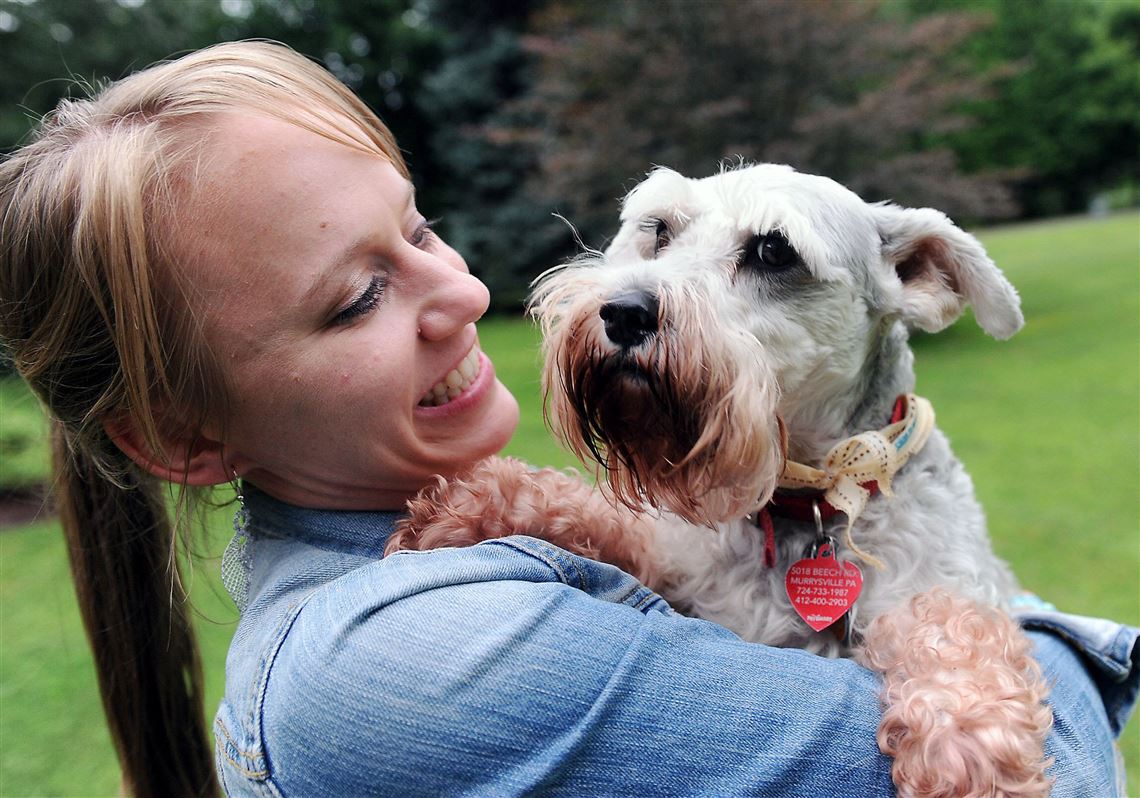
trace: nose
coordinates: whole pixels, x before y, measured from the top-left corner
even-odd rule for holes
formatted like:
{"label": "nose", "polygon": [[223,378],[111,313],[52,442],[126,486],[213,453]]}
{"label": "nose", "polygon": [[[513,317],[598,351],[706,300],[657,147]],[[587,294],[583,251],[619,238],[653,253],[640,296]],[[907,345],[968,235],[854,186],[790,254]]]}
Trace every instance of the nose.
{"label": "nose", "polygon": [[441,262],[428,273],[421,272],[420,279],[424,281],[424,299],[418,319],[419,334],[427,340],[443,340],[460,331],[468,324],[477,321],[488,309],[490,299],[488,289],[479,279],[469,273],[460,259],[461,268],[449,262]]}
{"label": "nose", "polygon": [[641,343],[657,331],[659,307],[657,299],[653,293],[642,290],[632,290],[618,293],[600,307],[599,315],[603,321],[606,334],[612,342],[624,348],[631,348]]}

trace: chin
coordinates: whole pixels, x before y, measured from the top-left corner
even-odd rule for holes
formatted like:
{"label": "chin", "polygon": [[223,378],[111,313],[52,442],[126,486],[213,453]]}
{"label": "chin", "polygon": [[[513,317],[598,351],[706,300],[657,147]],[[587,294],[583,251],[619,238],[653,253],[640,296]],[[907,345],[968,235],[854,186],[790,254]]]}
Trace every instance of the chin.
{"label": "chin", "polygon": [[463,433],[454,435],[440,445],[439,468],[435,472],[448,477],[468,470],[478,461],[497,454],[509,443],[517,428],[520,414],[517,400],[505,386],[496,381],[495,394],[478,420],[473,421]]}
{"label": "chin", "polygon": [[477,447],[479,451],[472,461],[498,453],[509,443],[517,428],[520,415],[518,402],[511,392],[500,382],[496,381],[494,401],[487,417],[480,425],[483,440],[482,445]]}

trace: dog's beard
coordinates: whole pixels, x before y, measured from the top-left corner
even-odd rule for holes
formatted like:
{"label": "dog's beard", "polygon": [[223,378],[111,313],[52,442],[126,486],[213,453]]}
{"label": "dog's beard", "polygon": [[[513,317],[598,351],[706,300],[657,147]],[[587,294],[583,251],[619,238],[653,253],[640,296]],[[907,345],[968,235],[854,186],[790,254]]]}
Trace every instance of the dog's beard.
{"label": "dog's beard", "polygon": [[776,411],[777,391],[758,342],[752,335],[727,333],[713,321],[720,317],[690,289],[679,297],[660,291],[661,329],[638,347],[624,351],[609,343],[598,315],[599,301],[566,296],[574,290],[573,273],[560,273],[554,278],[564,286],[545,285],[546,292],[536,309],[545,331],[544,390],[548,422],[558,437],[584,462],[596,461],[604,478],[603,489],[632,509],[665,508],[693,523],[707,525],[739,517],[768,502],[783,466],[786,444]]}

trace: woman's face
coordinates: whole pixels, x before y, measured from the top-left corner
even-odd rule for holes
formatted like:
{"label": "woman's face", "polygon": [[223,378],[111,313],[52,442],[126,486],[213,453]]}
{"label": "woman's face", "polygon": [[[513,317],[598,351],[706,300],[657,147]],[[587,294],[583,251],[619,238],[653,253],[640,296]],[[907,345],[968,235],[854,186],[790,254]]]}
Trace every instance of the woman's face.
{"label": "woman's face", "polygon": [[296,126],[255,114],[224,114],[210,135],[177,241],[197,294],[188,300],[204,322],[206,340],[218,358],[232,389],[232,411],[224,427],[225,460],[242,476],[278,498],[305,506],[340,508],[395,508],[437,474],[449,475],[480,458],[498,452],[511,437],[519,418],[516,400],[496,378],[492,364],[479,350],[475,324],[488,307],[488,290],[468,272],[465,261],[433,232],[416,207],[411,186],[387,160],[346,147]]}

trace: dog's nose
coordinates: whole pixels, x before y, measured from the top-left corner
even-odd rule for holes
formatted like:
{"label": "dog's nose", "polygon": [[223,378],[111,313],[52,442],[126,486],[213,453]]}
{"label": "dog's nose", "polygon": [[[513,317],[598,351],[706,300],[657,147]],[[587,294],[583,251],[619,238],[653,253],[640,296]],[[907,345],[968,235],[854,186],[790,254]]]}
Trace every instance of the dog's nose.
{"label": "dog's nose", "polygon": [[641,343],[657,331],[659,306],[656,296],[650,292],[639,290],[632,290],[617,294],[602,306],[599,312],[604,324],[606,334],[615,344],[627,348],[635,346]]}

